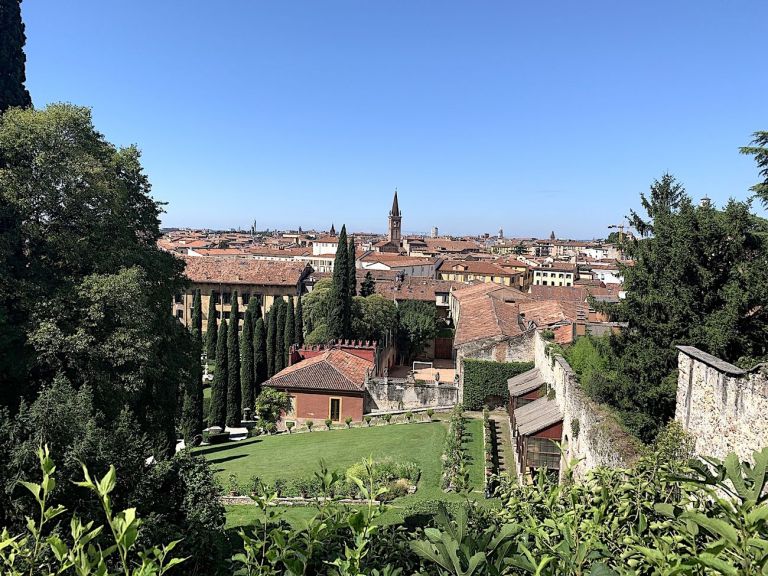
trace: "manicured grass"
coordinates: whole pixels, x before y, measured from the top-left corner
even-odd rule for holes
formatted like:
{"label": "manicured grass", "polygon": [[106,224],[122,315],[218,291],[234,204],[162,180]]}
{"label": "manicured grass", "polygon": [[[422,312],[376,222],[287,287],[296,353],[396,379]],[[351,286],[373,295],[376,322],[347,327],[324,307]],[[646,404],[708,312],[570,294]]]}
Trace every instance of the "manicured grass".
{"label": "manicured grass", "polygon": [[[461,500],[466,496],[442,492],[440,485],[442,470],[442,454],[447,428],[446,421],[427,423],[401,424],[286,435],[262,436],[238,442],[201,448],[196,451],[208,458],[219,480],[226,486],[230,474],[235,474],[242,485],[255,475],[268,483],[276,479],[309,478],[318,468],[319,459],[324,459],[329,468],[338,470],[343,474],[347,467],[371,455],[374,459],[389,458],[402,461],[414,461],[420,466],[421,474],[416,493],[399,498],[389,505],[381,522],[399,522],[406,508],[424,500]],[[482,441],[482,420],[470,419],[467,423],[468,440],[465,445],[469,456],[470,479],[473,486],[472,498],[479,498],[482,493],[483,464]],[[228,528],[253,524],[259,512],[254,506],[229,506],[227,510]],[[295,507],[286,509],[286,520],[292,522],[312,516],[316,511],[310,507]]]}

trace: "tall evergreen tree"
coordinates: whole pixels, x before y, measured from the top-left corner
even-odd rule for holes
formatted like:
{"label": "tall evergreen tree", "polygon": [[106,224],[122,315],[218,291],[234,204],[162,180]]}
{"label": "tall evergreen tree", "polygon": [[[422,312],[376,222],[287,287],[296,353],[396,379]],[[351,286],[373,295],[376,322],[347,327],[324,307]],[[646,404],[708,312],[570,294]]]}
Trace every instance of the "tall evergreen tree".
{"label": "tall evergreen tree", "polygon": [[276,344],[277,322],[277,310],[274,302],[271,308],[267,313],[266,318],[267,335],[266,333],[266,349],[267,371],[267,377],[270,378],[275,374],[275,354]]}
{"label": "tall evergreen tree", "polygon": [[253,323],[250,309],[246,309],[242,333],[242,337],[240,342],[241,348],[241,393],[242,409],[247,408],[253,411],[254,401],[253,391],[255,383],[254,366],[253,329]]}
{"label": "tall evergreen tree", "polygon": [[232,294],[232,299],[227,348],[228,348],[228,375],[227,398],[227,409],[226,422],[228,427],[238,427],[241,422],[241,397],[240,364],[239,321],[238,293],[235,290]]}
{"label": "tall evergreen tree", "polygon": [[[355,244],[354,237],[350,237],[349,240],[347,256],[348,262],[347,261],[348,269],[348,283],[350,302],[353,297],[357,295],[356,261]],[[351,315],[350,317],[350,323],[351,321]]]}
{"label": "tall evergreen tree", "polygon": [[218,328],[216,304],[218,295],[215,291],[212,291],[209,300],[206,336],[206,350],[207,358],[209,361],[216,358],[216,354],[218,338]]}
{"label": "tall evergreen tree", "polygon": [[303,347],[304,341],[304,331],[303,312],[302,297],[298,295],[297,300],[295,315],[295,337],[296,343],[299,348]]}
{"label": "tall evergreen tree", "polygon": [[340,339],[348,338],[350,332],[351,316],[351,300],[349,287],[348,252],[346,228],[344,224],[338,238],[338,245],[334,263],[333,282],[329,297],[327,325],[329,338]]}
{"label": "tall evergreen tree", "polygon": [[262,311],[261,307],[260,298],[256,295],[252,295],[249,301],[247,308],[251,313],[252,322],[255,328],[255,322],[260,318],[262,318]]}
{"label": "tall evergreen tree", "polygon": [[363,282],[361,283],[360,296],[367,297],[375,293],[375,282],[370,271],[368,271],[365,276]]}
{"label": "tall evergreen tree", "polygon": [[286,315],[284,333],[285,352],[284,365],[286,368],[289,364],[290,354],[291,347],[296,343],[295,332],[295,316],[293,298],[289,297],[286,308]]}
{"label": "tall evergreen tree", "polygon": [[253,332],[254,368],[254,387],[253,394],[254,400],[258,397],[261,392],[261,384],[268,379],[267,354],[267,341],[266,336],[267,330],[263,318],[258,318],[255,323]]}
{"label": "tall evergreen tree", "polygon": [[190,326],[191,336],[194,341],[191,352],[192,357],[190,361],[190,380],[187,384],[183,398],[182,415],[182,428],[185,440],[189,443],[195,436],[202,433],[203,425],[203,392],[201,359],[202,351],[202,326],[201,295],[200,290],[195,290],[192,309],[192,321]]}
{"label": "tall evergreen tree", "polygon": [[282,298],[277,302],[278,306],[276,313],[276,333],[275,356],[275,373],[280,372],[286,365],[285,360],[286,356],[285,345],[285,332],[287,309],[287,304]]}
{"label": "tall evergreen tree", "polygon": [[228,340],[228,325],[226,319],[222,319],[218,332],[218,340],[216,348],[216,364],[211,393],[211,398],[208,422],[209,426],[218,426],[224,428],[226,423],[227,409],[228,367],[228,352],[227,348]]}
{"label": "tall evergreen tree", "polygon": [[31,107],[31,99],[29,93],[25,87],[25,60],[24,47],[26,39],[25,34],[25,28],[21,16],[20,0],[0,0],[0,115],[9,107]]}

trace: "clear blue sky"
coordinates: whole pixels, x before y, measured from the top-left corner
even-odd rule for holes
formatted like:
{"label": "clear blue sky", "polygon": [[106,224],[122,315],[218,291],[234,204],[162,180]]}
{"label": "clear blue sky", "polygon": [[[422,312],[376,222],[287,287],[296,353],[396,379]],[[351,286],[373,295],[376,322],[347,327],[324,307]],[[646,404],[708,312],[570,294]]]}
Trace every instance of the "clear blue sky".
{"label": "clear blue sky", "polygon": [[218,2],[191,0],[25,0],[21,7],[27,27],[27,84],[37,108],[59,100],[91,106],[97,127],[115,144],[138,144],[157,199],[168,202],[164,226],[248,227],[255,218],[261,228],[320,227],[346,222],[350,229],[384,231],[393,189],[398,188],[405,232],[428,231],[434,224],[447,234],[494,232],[502,225],[507,235],[546,236],[553,228],[560,237],[590,238],[607,234],[605,226],[620,221],[654,179],[667,170],[677,176],[695,199],[707,195],[720,205],[730,197],[743,199],[759,177],[752,160],[737,153],[754,131],[768,129],[768,76],[764,67],[768,1],[633,1],[439,1],[231,0]]}

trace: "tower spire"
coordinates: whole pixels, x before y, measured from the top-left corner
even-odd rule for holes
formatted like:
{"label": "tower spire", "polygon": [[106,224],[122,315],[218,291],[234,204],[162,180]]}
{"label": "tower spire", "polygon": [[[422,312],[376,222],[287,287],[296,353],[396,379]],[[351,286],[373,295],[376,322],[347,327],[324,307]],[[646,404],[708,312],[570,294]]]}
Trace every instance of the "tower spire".
{"label": "tower spire", "polygon": [[398,246],[399,248],[401,241],[401,214],[399,209],[397,193],[397,189],[395,189],[392,208],[389,214],[388,239],[389,242]]}
{"label": "tower spire", "polygon": [[400,213],[398,203],[397,189],[396,187],[394,194],[393,203],[392,208],[390,212],[390,216],[399,217]]}

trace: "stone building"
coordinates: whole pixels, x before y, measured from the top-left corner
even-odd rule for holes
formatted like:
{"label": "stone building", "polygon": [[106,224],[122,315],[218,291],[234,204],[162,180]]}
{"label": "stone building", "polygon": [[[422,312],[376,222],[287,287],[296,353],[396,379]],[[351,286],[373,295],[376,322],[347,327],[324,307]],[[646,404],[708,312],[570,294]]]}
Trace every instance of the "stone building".
{"label": "stone building", "polygon": [[171,312],[187,327],[191,321],[194,290],[201,290],[203,325],[204,333],[207,327],[209,303],[212,296],[217,300],[216,308],[219,322],[223,318],[230,320],[233,293],[237,292],[240,322],[243,318],[245,310],[251,298],[258,298],[261,303],[263,312],[268,311],[276,298],[295,297],[306,291],[305,283],[313,271],[311,267],[304,263],[232,258],[200,257],[183,257],[186,264],[185,274],[191,283],[185,292],[175,295]]}

